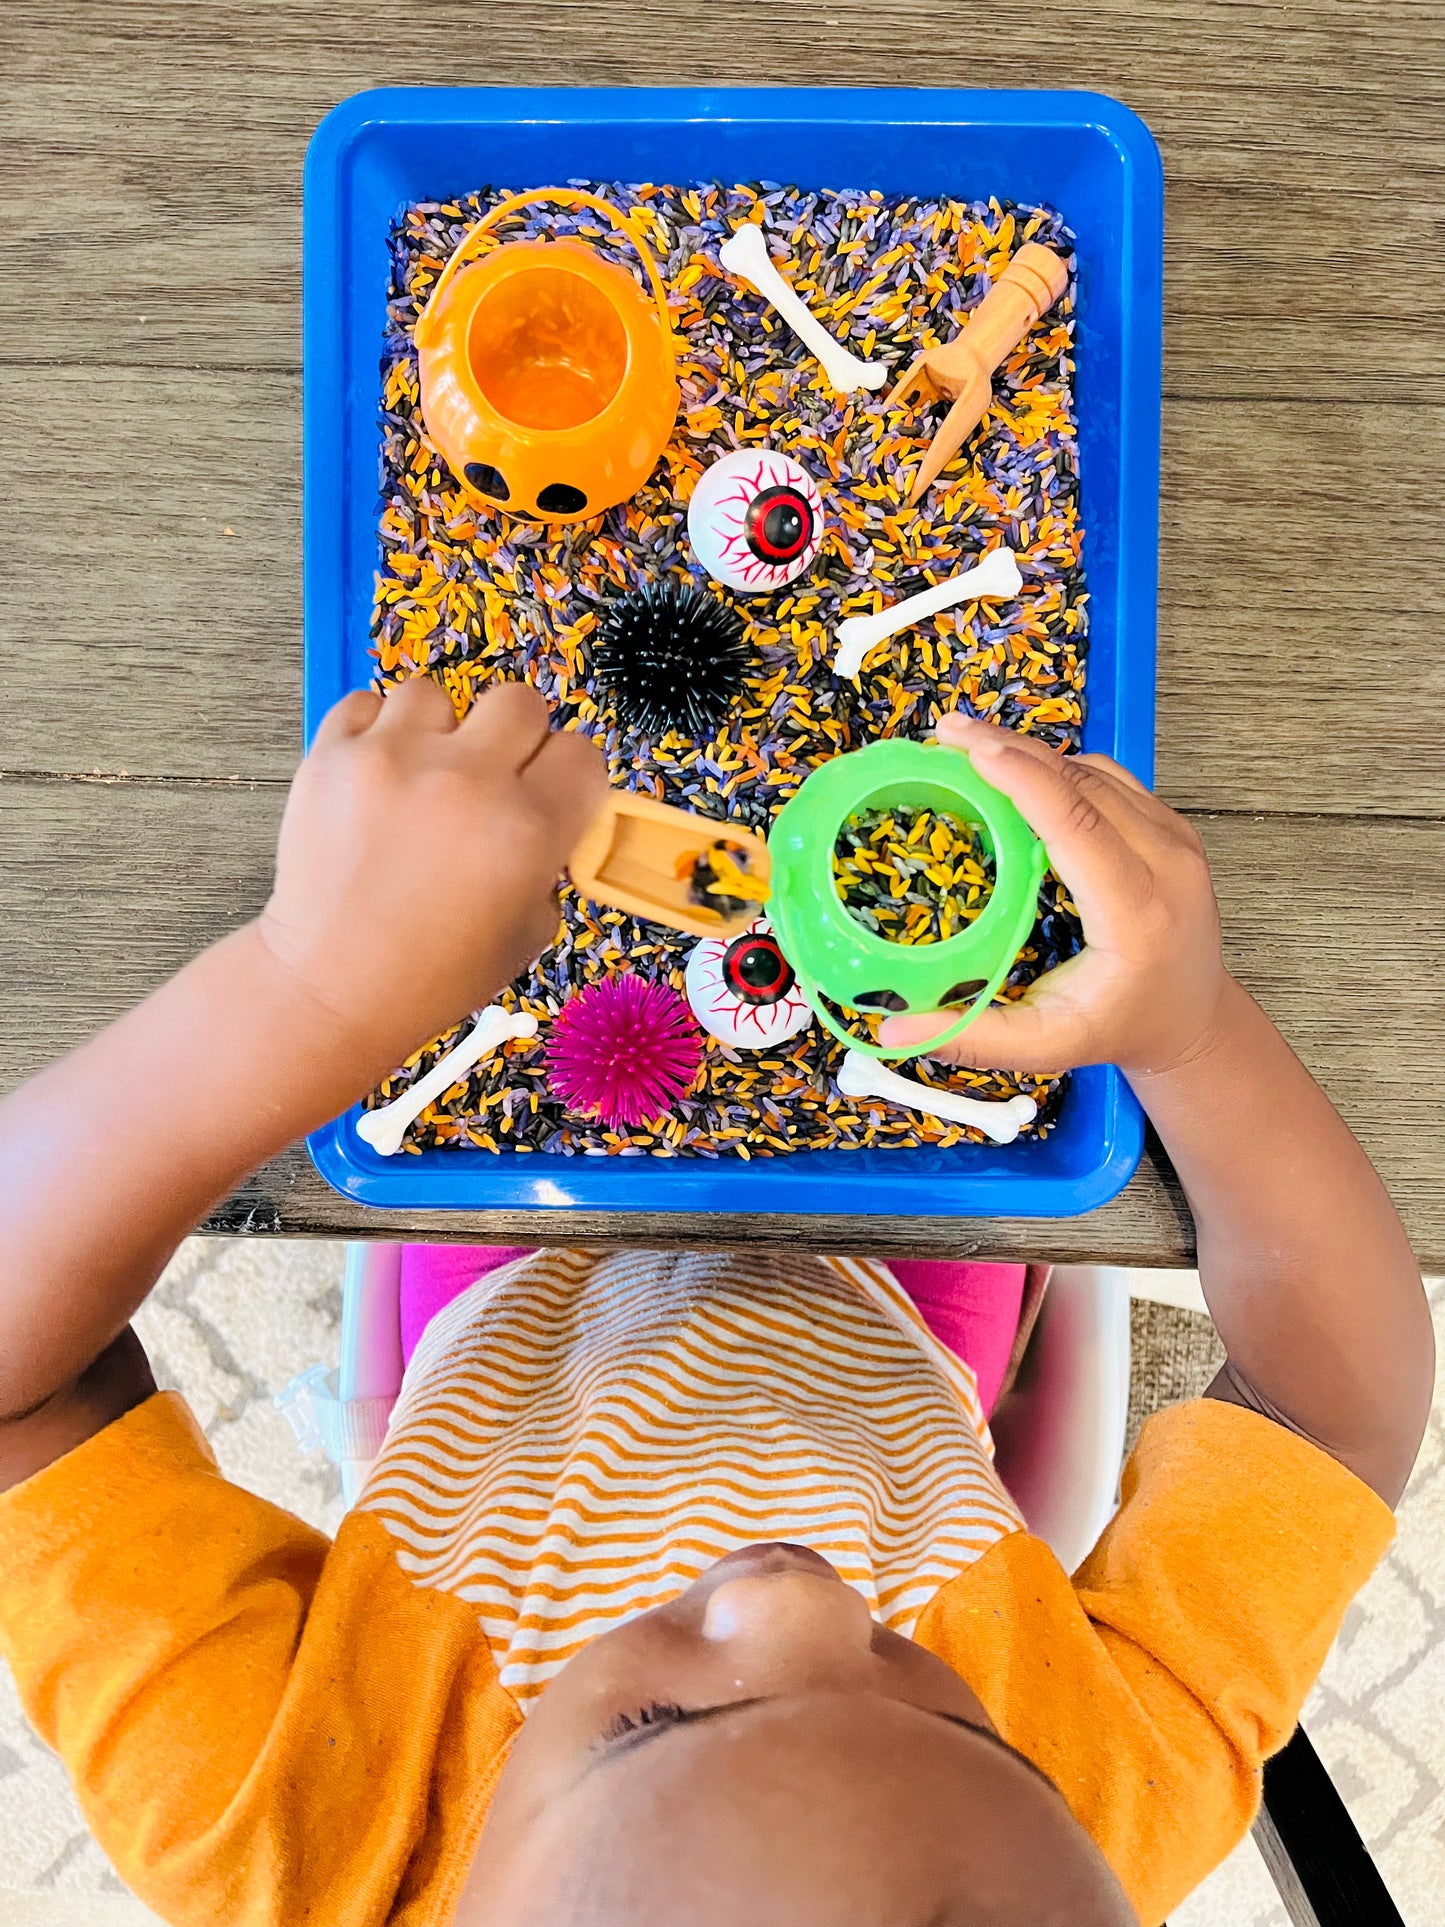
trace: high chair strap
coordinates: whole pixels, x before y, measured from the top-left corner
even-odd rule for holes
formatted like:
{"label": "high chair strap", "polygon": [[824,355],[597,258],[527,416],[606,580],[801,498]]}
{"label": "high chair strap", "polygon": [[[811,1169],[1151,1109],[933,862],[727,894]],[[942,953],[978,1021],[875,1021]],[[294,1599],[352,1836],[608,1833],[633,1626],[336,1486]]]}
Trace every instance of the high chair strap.
{"label": "high chair strap", "polygon": [[333,1463],[374,1460],[385,1440],[390,1417],[395,1401],[391,1396],[343,1400],[337,1394],[337,1372],[319,1364],[294,1377],[272,1401],[290,1423],[302,1452],[322,1448]]}

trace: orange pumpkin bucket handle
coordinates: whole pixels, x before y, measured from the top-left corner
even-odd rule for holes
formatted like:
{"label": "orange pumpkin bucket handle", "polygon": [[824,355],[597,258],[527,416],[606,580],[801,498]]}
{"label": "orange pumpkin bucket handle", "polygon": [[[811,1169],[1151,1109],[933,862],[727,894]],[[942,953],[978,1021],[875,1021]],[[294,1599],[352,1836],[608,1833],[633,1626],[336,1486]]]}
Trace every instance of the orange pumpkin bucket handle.
{"label": "orange pumpkin bucket handle", "polygon": [[483,239],[500,221],[526,206],[544,202],[565,206],[587,206],[604,215],[632,244],[643,263],[657,309],[665,341],[675,360],[676,344],[669,313],[666,291],[652,254],[627,217],[603,199],[587,191],[570,189],[536,189],[507,197],[480,219],[469,231],[445,265],[417,321],[413,336],[418,349],[425,346],[431,334],[431,320],[439,297],[461,267],[474,258],[474,244]]}

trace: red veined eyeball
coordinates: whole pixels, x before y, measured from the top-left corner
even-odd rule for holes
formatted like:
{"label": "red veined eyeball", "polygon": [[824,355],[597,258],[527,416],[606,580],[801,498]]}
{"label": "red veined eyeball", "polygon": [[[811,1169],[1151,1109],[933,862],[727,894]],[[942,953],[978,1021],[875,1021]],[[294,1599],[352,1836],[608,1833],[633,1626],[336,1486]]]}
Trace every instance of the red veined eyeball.
{"label": "red veined eyeball", "polygon": [[816,557],[824,529],[822,502],[813,479],[792,457],[770,450],[740,450],[719,459],[701,475],[688,506],[688,532],[696,558],[717,583],[747,592],[766,595],[801,576]]}
{"label": "red veined eyeball", "polygon": [[813,1013],[797,987],[794,973],[786,961],[766,919],[760,918],[734,939],[708,938],[698,943],[688,958],[684,983],[691,1008],[704,1028],[723,1043],[740,1048],[769,1049],[802,1031],[810,1023]]}

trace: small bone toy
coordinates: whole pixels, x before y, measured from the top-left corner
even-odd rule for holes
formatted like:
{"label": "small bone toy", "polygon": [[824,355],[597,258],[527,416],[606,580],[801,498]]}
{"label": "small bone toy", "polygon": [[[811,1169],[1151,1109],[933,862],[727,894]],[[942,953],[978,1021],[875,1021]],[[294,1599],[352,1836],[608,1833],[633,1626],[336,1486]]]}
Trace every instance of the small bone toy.
{"label": "small bone toy", "polygon": [[762,229],[750,220],[739,227],[719,251],[719,261],[730,272],[747,281],[772,305],[821,363],[833,389],[842,394],[858,388],[876,390],[885,384],[891,371],[885,362],[864,362],[838,343],[814,316],[771,261]]}
{"label": "small bone toy", "polygon": [[1014,597],[1023,585],[1014,552],[1002,547],[989,552],[976,566],[874,615],[849,617],[838,626],[833,671],[837,677],[847,679],[857,676],[870,649],[908,627],[946,609],[967,601]]}
{"label": "small bone toy", "polygon": [[496,1005],[486,1007],[471,1030],[428,1073],[386,1106],[364,1113],[357,1125],[357,1134],[383,1157],[400,1151],[407,1127],[438,1097],[462,1080],[479,1060],[510,1039],[534,1037],[538,1029],[537,1018],[527,1013],[514,1013]]}
{"label": "small bone toy", "polygon": [[898,1073],[859,1052],[847,1051],[836,1081],[840,1093],[853,1098],[876,1097],[948,1121],[978,1129],[998,1145],[1011,1143],[1038,1112],[1035,1101],[1021,1094],[1002,1101],[982,1101],[960,1093],[935,1090]]}
{"label": "small bone toy", "polygon": [[1065,259],[1050,249],[1030,242],[1019,249],[957,335],[944,346],[920,353],[887,400],[894,405],[923,390],[931,400],[949,399],[954,404],[931,443],[910,489],[909,503],[916,503],[981,421],[992,400],[992,375],[1037,321],[1062,295],[1069,276]]}

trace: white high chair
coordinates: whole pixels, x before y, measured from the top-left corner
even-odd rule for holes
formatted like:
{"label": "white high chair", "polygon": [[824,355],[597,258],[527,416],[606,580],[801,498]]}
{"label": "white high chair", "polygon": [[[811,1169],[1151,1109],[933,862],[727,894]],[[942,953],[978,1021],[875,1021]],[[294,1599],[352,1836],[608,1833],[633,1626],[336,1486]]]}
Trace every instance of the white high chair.
{"label": "white high chair", "polygon": [[[1054,1266],[1014,1388],[1001,1401],[991,1421],[999,1471],[1031,1530],[1046,1541],[1070,1573],[1083,1561],[1116,1507],[1123,1455],[1129,1384],[1129,1296],[1125,1274],[1109,1268]],[[349,1244],[343,1288],[340,1364],[333,1372],[318,1364],[294,1380],[275,1402],[287,1413],[303,1449],[322,1447],[339,1467],[347,1505],[355,1500],[385,1437],[387,1423],[403,1374],[399,1310],[400,1244],[370,1241]]]}
{"label": "white high chair", "polygon": [[1001,1399],[990,1420],[999,1474],[1033,1533],[1049,1545],[1067,1572],[1074,1572],[1094,1546],[1117,1506],[1127,1424],[1130,1375],[1130,1298],[1126,1274],[1110,1267],[1054,1266],[1013,1388]]}
{"label": "white high chair", "polygon": [[273,1401],[290,1421],[301,1451],[323,1449],[339,1469],[344,1500],[349,1507],[355,1500],[382,1445],[404,1372],[400,1322],[401,1243],[358,1240],[348,1244],[342,1290],[340,1361],[333,1370],[319,1363],[295,1377]]}

